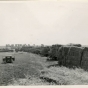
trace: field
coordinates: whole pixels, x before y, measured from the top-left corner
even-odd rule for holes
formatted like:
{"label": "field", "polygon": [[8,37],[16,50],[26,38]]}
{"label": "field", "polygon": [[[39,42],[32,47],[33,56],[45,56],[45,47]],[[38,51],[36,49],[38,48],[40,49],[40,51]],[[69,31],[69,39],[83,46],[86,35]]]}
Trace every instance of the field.
{"label": "field", "polygon": [[[7,85],[11,86],[9,85],[71,85],[80,84],[78,85],[84,84],[88,84],[88,72],[84,71],[84,70],[79,68],[73,69],[69,68],[71,69],[64,67],[60,67],[57,65],[57,61],[46,61],[46,57],[42,57],[38,55],[30,53],[23,52],[20,52],[16,53],[0,53],[0,86],[5,85],[3,86]],[[6,64],[2,64],[2,56],[3,56],[7,54],[14,54],[15,58],[16,58],[15,62]]]}
{"label": "field", "polygon": [[[23,53],[0,53],[0,85],[8,85],[13,84],[13,82],[19,79],[23,79],[22,80],[26,78],[28,79],[32,78],[32,79],[30,80],[36,81],[36,80],[37,79],[38,79],[40,75],[40,69],[41,71],[44,67],[43,61],[44,62],[46,62],[46,57],[42,57],[42,59],[40,56],[29,53],[25,53],[27,52]],[[8,54],[13,54],[14,55],[16,59],[15,62],[11,63],[13,64],[10,63],[6,64],[2,64],[2,56],[6,55],[10,55]],[[34,83],[30,83],[32,84],[36,84],[36,82]],[[41,80],[38,80],[37,81],[39,81],[39,84]],[[33,79],[34,78],[36,78],[36,79]],[[45,84],[47,84],[46,82]],[[44,82],[43,83],[44,85]]]}

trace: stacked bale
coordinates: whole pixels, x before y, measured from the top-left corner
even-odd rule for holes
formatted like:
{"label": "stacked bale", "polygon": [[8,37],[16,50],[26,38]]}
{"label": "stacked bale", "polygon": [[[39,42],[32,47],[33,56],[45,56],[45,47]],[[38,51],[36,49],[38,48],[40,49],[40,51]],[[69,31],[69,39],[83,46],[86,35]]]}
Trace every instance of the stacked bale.
{"label": "stacked bale", "polygon": [[80,67],[81,66],[81,62],[83,49],[82,47],[71,46],[69,49],[68,56],[67,54],[66,61],[66,66],[69,67],[74,67],[72,66]]}
{"label": "stacked bale", "polygon": [[65,66],[66,64],[66,57],[68,53],[70,47],[68,46],[63,46],[61,47],[60,47],[57,53],[58,64],[61,65]]}
{"label": "stacked bale", "polygon": [[83,53],[82,57],[81,66],[83,69],[88,70],[88,47],[85,47]]}
{"label": "stacked bale", "polygon": [[47,57],[48,56],[49,56],[50,47],[49,46],[45,46],[41,48],[41,50],[40,54]]}
{"label": "stacked bale", "polygon": [[62,45],[55,44],[57,45],[53,45],[50,47],[49,56],[51,59],[52,60],[57,60],[57,52],[58,50]]}

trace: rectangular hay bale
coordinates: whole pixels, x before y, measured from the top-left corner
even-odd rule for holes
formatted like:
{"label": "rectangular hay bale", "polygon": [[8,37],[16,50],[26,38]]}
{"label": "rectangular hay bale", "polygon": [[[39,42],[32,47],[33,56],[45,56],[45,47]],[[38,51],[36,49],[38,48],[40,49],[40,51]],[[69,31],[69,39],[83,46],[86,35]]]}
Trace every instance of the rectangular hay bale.
{"label": "rectangular hay bale", "polygon": [[67,60],[66,62],[66,66],[75,66],[79,67],[80,65],[80,61],[76,60],[78,61]]}
{"label": "rectangular hay bale", "polygon": [[[81,62],[83,48],[81,47],[76,47],[72,46],[70,49],[66,59],[66,66],[70,66],[69,65],[73,66],[77,66],[77,67],[81,65],[81,64],[80,60]],[[68,60],[69,62],[70,63],[67,62]]]}
{"label": "rectangular hay bale", "polygon": [[66,46],[62,46],[62,48],[61,46],[58,52],[58,58],[57,56],[58,60],[58,64],[59,62],[60,64],[65,66],[66,62],[66,57],[68,53],[70,47]]}

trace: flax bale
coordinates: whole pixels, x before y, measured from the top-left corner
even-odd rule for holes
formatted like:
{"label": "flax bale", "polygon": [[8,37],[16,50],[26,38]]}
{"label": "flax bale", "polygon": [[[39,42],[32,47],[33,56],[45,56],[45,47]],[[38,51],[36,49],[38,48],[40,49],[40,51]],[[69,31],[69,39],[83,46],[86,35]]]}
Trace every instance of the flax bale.
{"label": "flax bale", "polygon": [[68,46],[63,46],[59,48],[58,55],[57,57],[59,65],[64,65],[65,67],[66,61],[66,57],[68,53],[70,47]]}
{"label": "flax bale", "polygon": [[80,67],[81,65],[81,61],[80,63],[82,56],[83,48],[82,47],[72,46],[71,47],[68,53],[66,60],[66,66],[69,67],[74,67],[72,66]]}
{"label": "flax bale", "polygon": [[86,70],[88,70],[88,47],[85,47],[83,51],[82,59],[81,63],[81,67]]}
{"label": "flax bale", "polygon": [[57,45],[52,45],[49,52],[49,55],[52,60],[57,60],[57,53],[58,49],[62,46],[60,45],[55,44]]}

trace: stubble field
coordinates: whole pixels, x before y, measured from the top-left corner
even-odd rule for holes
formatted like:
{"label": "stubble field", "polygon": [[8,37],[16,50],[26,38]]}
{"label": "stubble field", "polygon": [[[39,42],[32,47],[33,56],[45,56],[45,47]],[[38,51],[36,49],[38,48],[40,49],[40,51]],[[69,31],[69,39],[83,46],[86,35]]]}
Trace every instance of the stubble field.
{"label": "stubble field", "polygon": [[[57,61],[46,61],[47,58],[46,57],[42,57],[38,55],[30,53],[23,52],[20,52],[16,53],[0,53],[0,86],[4,86],[9,85],[7,86],[23,85],[84,85],[84,84],[88,85],[88,72],[83,70],[83,69],[78,68],[72,69],[73,68],[68,68],[61,66],[61,67],[57,65]],[[12,63],[3,64],[2,61],[2,56],[6,55],[10,55],[8,54],[12,54],[14,55],[16,60]]]}

